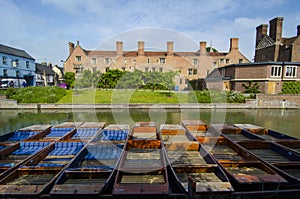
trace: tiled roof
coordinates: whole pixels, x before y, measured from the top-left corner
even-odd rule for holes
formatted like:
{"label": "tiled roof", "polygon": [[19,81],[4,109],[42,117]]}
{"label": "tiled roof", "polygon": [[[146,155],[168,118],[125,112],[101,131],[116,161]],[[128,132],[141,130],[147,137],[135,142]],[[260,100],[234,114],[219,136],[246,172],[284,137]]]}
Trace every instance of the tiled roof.
{"label": "tiled roof", "polygon": [[26,52],[23,50],[18,49],[7,46],[0,44],[0,52],[6,54],[12,55],[25,58],[35,60],[35,59]]}
{"label": "tiled roof", "polygon": [[54,77],[55,73],[52,69],[52,68],[46,65],[37,63],[35,64],[36,66],[36,73],[39,74],[43,74],[45,70],[46,75],[53,75]]}
{"label": "tiled roof", "polygon": [[94,50],[96,51],[92,50],[94,51],[88,50],[86,50],[86,52],[88,55],[89,56],[94,56],[109,57],[115,57],[117,55],[116,52],[117,51],[104,51]]}
{"label": "tiled roof", "polygon": [[282,44],[287,45],[287,47],[288,47],[293,44],[296,39],[298,38],[296,35],[295,37],[287,38],[283,38],[282,40]]}

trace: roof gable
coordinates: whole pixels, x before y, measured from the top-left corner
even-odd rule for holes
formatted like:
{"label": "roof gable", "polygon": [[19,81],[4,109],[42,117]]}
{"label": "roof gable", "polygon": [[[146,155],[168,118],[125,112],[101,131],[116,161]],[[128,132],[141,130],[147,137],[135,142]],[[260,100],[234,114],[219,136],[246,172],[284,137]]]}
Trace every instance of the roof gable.
{"label": "roof gable", "polygon": [[11,55],[25,58],[35,60],[35,59],[26,52],[23,50],[18,49],[7,46],[0,44],[0,52],[2,53]]}
{"label": "roof gable", "polygon": [[275,44],[274,40],[270,37],[271,36],[265,35],[259,42],[256,48],[256,50],[257,50],[269,47],[275,45]]}
{"label": "roof gable", "polygon": [[37,63],[35,64],[36,66],[36,73],[39,74],[43,74],[45,70],[46,75],[53,75],[54,77],[55,73],[52,69],[52,68],[46,65],[41,64]]}

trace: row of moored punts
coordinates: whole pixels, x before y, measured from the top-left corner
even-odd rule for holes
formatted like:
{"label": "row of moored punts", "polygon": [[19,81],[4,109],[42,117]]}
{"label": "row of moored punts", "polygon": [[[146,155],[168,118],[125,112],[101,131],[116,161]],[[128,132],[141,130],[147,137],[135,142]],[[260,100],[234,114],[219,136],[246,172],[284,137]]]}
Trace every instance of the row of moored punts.
{"label": "row of moored punts", "polygon": [[0,136],[0,198],[101,198],[112,197],[189,198],[205,197],[210,198],[230,198],[251,197],[256,198],[273,197],[282,198],[287,197],[296,198],[300,191],[300,140],[290,136],[261,127],[250,124],[213,124],[209,125],[197,120],[186,120],[179,124],[165,124],[158,126],[153,122],[137,122],[131,127],[125,124],[112,124],[107,126],[102,122],[80,122],[76,123],[66,122],[56,126],[44,125],[34,125]]}

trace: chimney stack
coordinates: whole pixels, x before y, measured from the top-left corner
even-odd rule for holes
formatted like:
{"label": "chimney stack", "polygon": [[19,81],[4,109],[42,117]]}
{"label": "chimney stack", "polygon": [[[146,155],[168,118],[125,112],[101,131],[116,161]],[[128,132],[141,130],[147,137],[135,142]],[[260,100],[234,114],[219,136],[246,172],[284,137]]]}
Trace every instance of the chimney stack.
{"label": "chimney stack", "polygon": [[122,56],[123,54],[123,42],[121,41],[117,41],[116,44],[116,48],[117,56]]}
{"label": "chimney stack", "polygon": [[256,28],[256,48],[258,44],[265,35],[267,35],[268,27],[268,25],[267,24],[263,24],[257,27]]}
{"label": "chimney stack", "polygon": [[71,55],[74,50],[74,43],[70,42],[68,43],[69,47],[69,55]]}
{"label": "chimney stack", "polygon": [[230,47],[229,51],[231,52],[232,51],[238,51],[238,40],[240,39],[236,38],[230,38]]}
{"label": "chimney stack", "polygon": [[172,41],[168,41],[167,44],[167,55],[169,56],[173,56],[173,42]]}
{"label": "chimney stack", "polygon": [[145,55],[144,50],[144,41],[138,41],[138,56],[144,56]]}
{"label": "chimney stack", "polygon": [[297,28],[297,36],[300,36],[300,25],[298,25]]}
{"label": "chimney stack", "polygon": [[201,41],[200,44],[200,55],[206,55],[207,54],[206,47],[206,42],[205,41]]}
{"label": "chimney stack", "polygon": [[283,21],[283,17],[278,17],[274,18],[275,19],[270,20],[269,24],[270,24],[269,36],[276,42],[281,41],[282,37],[282,31]]}

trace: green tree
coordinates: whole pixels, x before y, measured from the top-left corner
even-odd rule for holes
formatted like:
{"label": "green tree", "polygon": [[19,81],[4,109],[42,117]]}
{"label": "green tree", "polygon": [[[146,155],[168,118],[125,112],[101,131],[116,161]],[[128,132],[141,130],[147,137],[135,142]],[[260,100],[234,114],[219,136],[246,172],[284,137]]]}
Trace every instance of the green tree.
{"label": "green tree", "polygon": [[65,81],[67,85],[67,87],[68,89],[73,88],[74,84],[73,86],[75,79],[75,73],[71,72],[66,72],[64,76]]}
{"label": "green tree", "polygon": [[112,89],[117,87],[115,86],[119,83],[118,82],[120,79],[125,73],[124,71],[121,71],[117,69],[112,69],[114,70],[108,70],[106,73],[102,74],[102,75],[98,84],[98,87],[101,88]]}
{"label": "green tree", "polygon": [[117,87],[117,88],[124,89],[136,89],[140,88],[143,84],[143,82],[142,78],[143,74],[142,72],[138,70],[134,70],[133,72],[125,72],[121,78],[121,81],[118,82]]}
{"label": "green tree", "polygon": [[97,87],[99,81],[101,77],[101,72],[99,71],[92,72],[89,70],[84,70],[83,73],[80,74],[76,80],[76,86],[79,87],[84,88],[93,87],[91,88]]}

